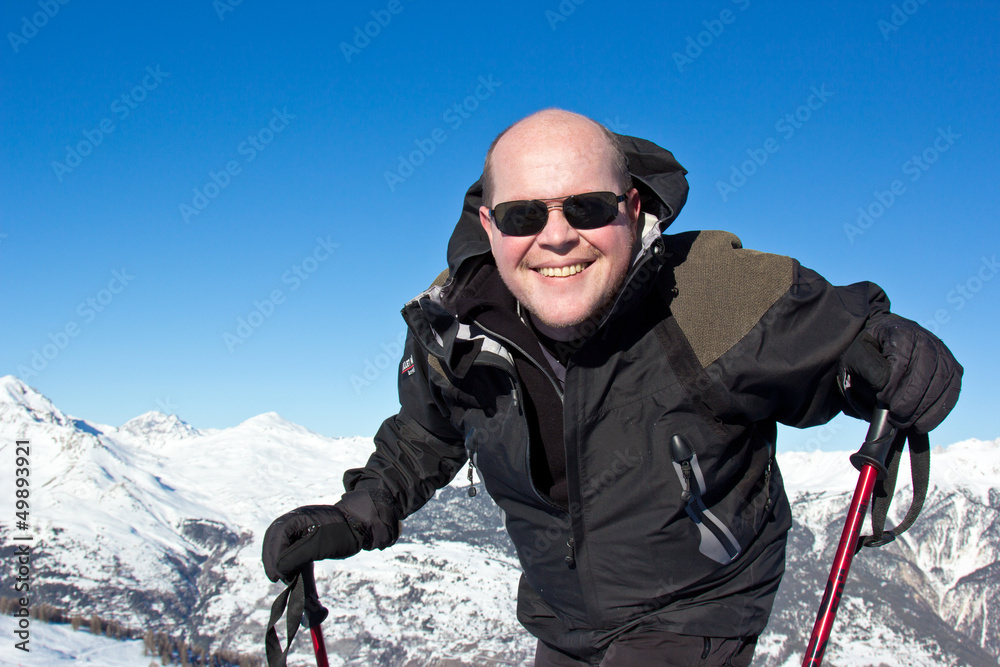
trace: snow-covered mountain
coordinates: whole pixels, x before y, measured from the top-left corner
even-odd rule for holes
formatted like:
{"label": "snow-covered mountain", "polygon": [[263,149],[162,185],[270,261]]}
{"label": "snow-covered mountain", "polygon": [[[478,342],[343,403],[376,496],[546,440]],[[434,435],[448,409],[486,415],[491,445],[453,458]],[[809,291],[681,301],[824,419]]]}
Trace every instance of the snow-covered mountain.
{"label": "snow-covered mountain", "polygon": [[[32,535],[32,601],[186,636],[191,643],[262,655],[263,634],[273,598],[282,588],[265,580],[259,558],[263,531],[275,516],[298,505],[337,501],[344,469],[363,464],[372,448],[369,438],[327,438],[267,413],[225,430],[199,431],[173,416],[149,412],[117,428],[70,417],[15,377],[0,378],[0,479],[14,480],[15,440],[30,441],[30,519],[27,531],[16,529],[13,491],[0,493],[0,556],[10,563],[13,535]],[[316,566],[319,592],[331,615],[323,627],[333,665],[435,665],[530,664],[534,643],[515,621],[514,599],[519,570],[496,509],[484,492],[468,498],[464,473],[405,524],[403,537],[392,549]],[[923,516],[910,532],[882,550],[867,549],[855,559],[825,663],[832,665],[998,665],[1000,642],[1000,590],[1000,442],[966,441],[932,452],[932,481]],[[796,518],[789,545],[787,569],[770,627],[760,641],[754,665],[799,665],[857,476],[844,453],[786,453],[778,456]],[[290,664],[313,664],[308,641],[303,637]],[[895,508],[905,512],[910,492],[902,474]]]}
{"label": "snow-covered mountain", "polygon": [[[1000,550],[1000,439],[993,441],[969,440],[931,451],[931,479],[923,511],[912,529],[882,549],[864,549],[854,560],[825,663],[841,665],[998,665],[1000,640]],[[796,521],[790,536],[786,572],[767,633],[757,654],[763,665],[798,665],[808,637],[799,630],[812,625],[858,476],[845,453],[815,452],[778,455]],[[909,464],[904,456],[889,523],[900,520],[908,508],[912,495],[908,477]],[[794,660],[786,660],[792,652],[798,652]]]}

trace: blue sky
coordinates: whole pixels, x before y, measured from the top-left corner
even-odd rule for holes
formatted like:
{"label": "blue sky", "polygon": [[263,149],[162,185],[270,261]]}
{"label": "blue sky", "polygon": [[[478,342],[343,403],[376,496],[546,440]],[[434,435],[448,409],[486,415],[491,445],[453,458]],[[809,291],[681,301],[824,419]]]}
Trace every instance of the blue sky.
{"label": "blue sky", "polygon": [[[673,230],[720,228],[737,232],[747,247],[794,256],[838,284],[873,279],[891,295],[895,312],[930,325],[966,367],[963,397],[933,441],[999,437],[996,337],[1000,297],[997,109],[1000,11],[995,2],[969,2],[765,3],[758,0],[620,4],[588,0],[490,4],[394,1],[283,4],[227,0],[144,3],[18,0],[0,6],[0,123],[0,374],[16,374],[73,415],[116,425],[150,409],[175,413],[196,427],[226,427],[268,410],[327,435],[371,435],[396,408],[396,369],[403,326],[398,309],[444,269],[447,239],[491,139],[508,124],[542,107],[566,107],[669,148],[689,171],[690,197]],[[823,431],[782,434],[784,448],[855,446],[864,430],[846,419]]]}

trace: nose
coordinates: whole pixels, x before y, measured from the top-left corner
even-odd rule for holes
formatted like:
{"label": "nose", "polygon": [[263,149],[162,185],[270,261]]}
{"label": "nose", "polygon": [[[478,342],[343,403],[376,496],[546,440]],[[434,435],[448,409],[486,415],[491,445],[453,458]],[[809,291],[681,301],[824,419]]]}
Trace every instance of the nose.
{"label": "nose", "polygon": [[540,246],[552,249],[559,249],[575,245],[579,240],[579,232],[569,224],[563,213],[562,203],[548,205],[549,209],[547,223],[536,238],[536,243]]}

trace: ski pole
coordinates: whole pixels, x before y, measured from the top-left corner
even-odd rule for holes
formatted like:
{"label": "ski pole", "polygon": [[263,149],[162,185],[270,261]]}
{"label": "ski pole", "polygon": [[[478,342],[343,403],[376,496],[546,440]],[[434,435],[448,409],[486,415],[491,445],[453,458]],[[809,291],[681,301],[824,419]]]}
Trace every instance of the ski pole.
{"label": "ski pole", "polygon": [[808,646],[802,663],[802,667],[820,667],[826,648],[851,564],[855,553],[860,532],[876,480],[886,475],[885,461],[897,431],[888,422],[888,410],[881,405],[874,411],[865,442],[859,450],[850,457],[853,465],[861,471],[830,574]]}
{"label": "ski pole", "polygon": [[310,630],[312,642],[317,663],[317,667],[329,667],[329,664],[321,628],[321,623],[327,616],[329,612],[321,603],[319,599],[314,576],[314,563],[310,562],[300,570],[303,581],[305,598],[304,603],[304,609],[301,623],[302,627]]}

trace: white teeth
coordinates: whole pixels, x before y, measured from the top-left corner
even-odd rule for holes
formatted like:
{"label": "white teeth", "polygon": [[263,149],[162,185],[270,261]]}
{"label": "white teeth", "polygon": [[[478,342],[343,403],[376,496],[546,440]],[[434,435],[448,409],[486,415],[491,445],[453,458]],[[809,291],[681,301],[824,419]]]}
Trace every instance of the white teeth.
{"label": "white teeth", "polygon": [[585,264],[579,263],[574,265],[557,268],[544,267],[537,270],[538,272],[547,277],[566,277],[574,275],[584,270]]}

